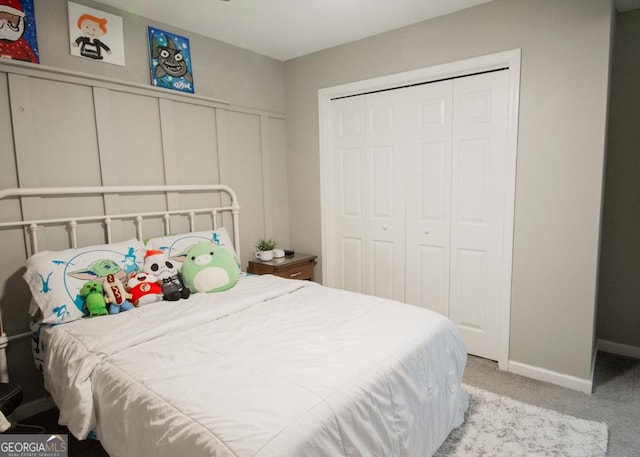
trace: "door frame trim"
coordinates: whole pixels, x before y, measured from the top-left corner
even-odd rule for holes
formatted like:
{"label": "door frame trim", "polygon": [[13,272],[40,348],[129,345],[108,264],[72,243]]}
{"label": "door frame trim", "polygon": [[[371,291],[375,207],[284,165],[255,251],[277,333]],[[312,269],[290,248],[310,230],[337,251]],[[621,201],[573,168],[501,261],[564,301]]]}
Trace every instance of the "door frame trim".
{"label": "door frame trim", "polygon": [[498,363],[500,369],[508,371],[510,331],[515,203],[516,168],[521,56],[521,48],[409,71],[358,81],[321,89],[318,92],[319,120],[319,140],[320,170],[322,266],[323,284],[333,286],[335,281],[328,268],[333,262],[331,233],[335,222],[331,214],[330,187],[331,127],[332,123],[330,103],[332,99],[372,91],[388,89],[411,84],[461,76],[508,67],[509,71],[507,141],[506,187],[504,221],[503,287],[501,293],[500,315],[499,356]]}

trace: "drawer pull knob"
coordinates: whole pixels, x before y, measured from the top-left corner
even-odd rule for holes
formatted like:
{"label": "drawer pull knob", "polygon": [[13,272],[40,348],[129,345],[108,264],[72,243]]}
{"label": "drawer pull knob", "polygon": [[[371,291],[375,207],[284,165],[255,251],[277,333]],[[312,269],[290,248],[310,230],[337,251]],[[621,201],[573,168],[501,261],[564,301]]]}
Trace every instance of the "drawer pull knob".
{"label": "drawer pull knob", "polygon": [[295,272],[297,273],[293,273],[288,276],[292,278],[295,277],[296,277],[302,274],[302,272]]}
{"label": "drawer pull knob", "polygon": [[388,229],[388,225],[387,227],[386,225],[382,227],[383,232],[384,231],[387,231]]}

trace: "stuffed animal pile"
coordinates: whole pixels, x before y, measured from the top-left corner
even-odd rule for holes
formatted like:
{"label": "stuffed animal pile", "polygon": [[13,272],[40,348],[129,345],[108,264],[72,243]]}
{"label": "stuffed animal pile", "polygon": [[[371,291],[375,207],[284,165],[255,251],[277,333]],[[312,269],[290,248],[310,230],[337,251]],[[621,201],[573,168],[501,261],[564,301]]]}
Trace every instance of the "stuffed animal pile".
{"label": "stuffed animal pile", "polygon": [[113,274],[107,274],[103,281],[90,281],[84,284],[80,292],[85,300],[86,314],[91,317],[120,313],[144,305],[162,300],[175,301],[188,298],[191,293],[218,292],[226,290],[234,286],[238,279],[238,267],[232,255],[224,248],[212,242],[202,242],[190,247],[181,257],[184,262],[180,269],[176,262],[166,256],[162,250],[147,250],[141,271],[134,271],[124,278],[124,283]]}

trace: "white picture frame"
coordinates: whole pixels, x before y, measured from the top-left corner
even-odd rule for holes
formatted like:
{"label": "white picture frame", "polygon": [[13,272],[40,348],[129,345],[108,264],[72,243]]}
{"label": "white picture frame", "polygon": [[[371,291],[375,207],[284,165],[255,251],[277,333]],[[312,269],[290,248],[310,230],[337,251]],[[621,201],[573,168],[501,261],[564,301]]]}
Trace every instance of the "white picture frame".
{"label": "white picture frame", "polygon": [[125,55],[123,22],[121,17],[83,5],[68,1],[69,35],[70,54],[77,57],[93,61],[125,66]]}

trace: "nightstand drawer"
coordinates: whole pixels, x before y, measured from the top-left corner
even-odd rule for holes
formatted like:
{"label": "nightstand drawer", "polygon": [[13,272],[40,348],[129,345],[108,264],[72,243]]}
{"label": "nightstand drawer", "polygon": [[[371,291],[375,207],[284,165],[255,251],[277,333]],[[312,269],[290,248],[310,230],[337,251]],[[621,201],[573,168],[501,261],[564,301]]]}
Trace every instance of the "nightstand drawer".
{"label": "nightstand drawer", "polygon": [[296,265],[290,267],[280,268],[273,272],[274,275],[286,278],[293,279],[309,280],[313,280],[314,274],[313,264],[309,263],[304,264]]}

